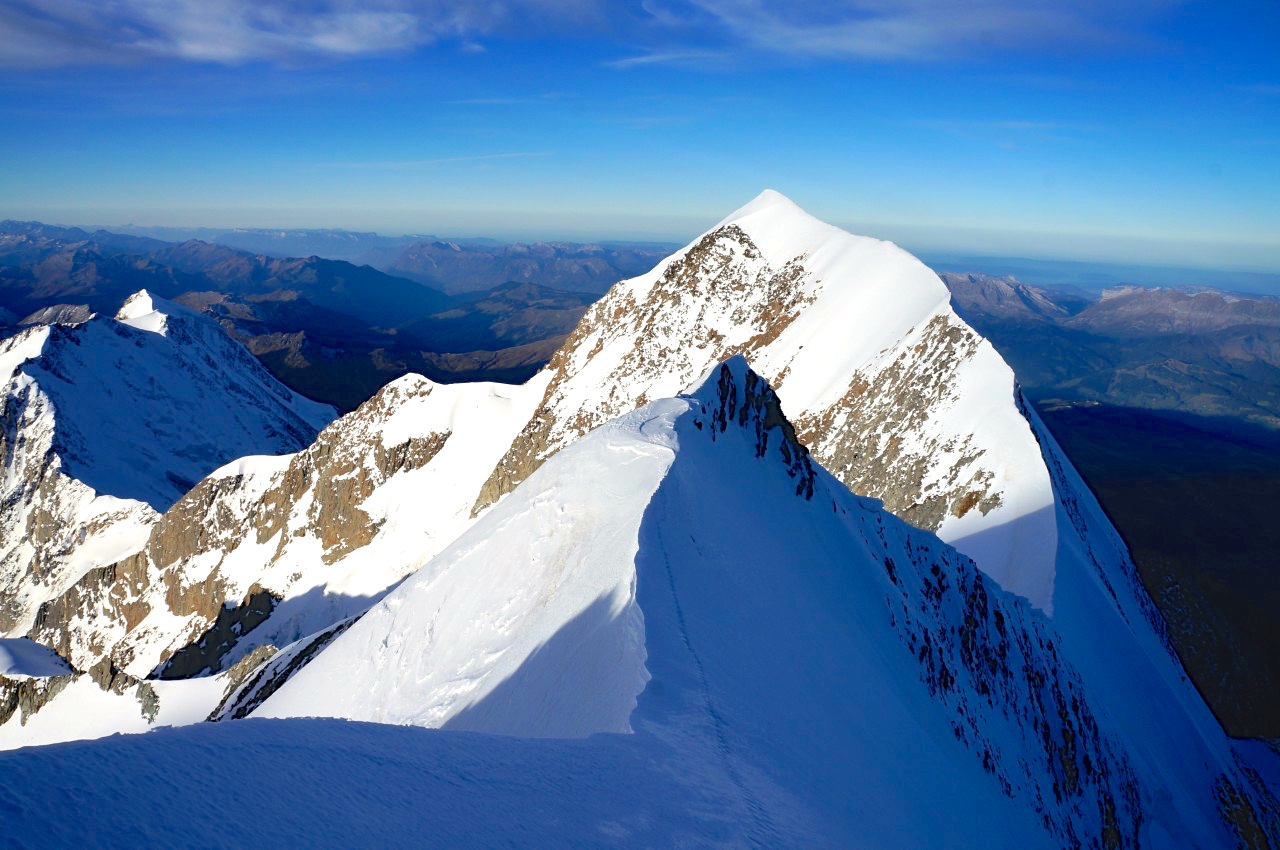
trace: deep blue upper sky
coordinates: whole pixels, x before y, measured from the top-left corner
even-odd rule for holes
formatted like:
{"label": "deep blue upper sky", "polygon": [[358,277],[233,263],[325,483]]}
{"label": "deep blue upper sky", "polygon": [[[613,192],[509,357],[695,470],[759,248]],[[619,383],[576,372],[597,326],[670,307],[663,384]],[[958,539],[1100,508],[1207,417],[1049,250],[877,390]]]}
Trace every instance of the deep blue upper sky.
{"label": "deep blue upper sky", "polygon": [[1280,2],[1149,0],[858,0],[776,3],[759,0],[514,0],[471,3],[440,0],[0,0],[0,216],[63,223],[347,228],[460,236],[689,239],[766,187],[779,189],[821,218],[919,249],[1280,270]]}

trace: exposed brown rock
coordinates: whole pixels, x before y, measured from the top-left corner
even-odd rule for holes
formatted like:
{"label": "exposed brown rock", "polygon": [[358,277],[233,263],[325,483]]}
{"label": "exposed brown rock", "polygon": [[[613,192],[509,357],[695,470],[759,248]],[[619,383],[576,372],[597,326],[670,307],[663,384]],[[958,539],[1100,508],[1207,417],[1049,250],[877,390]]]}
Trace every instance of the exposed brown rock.
{"label": "exposed brown rock", "polygon": [[[643,404],[649,393],[643,392],[633,397],[618,391],[624,380],[637,383],[656,381],[669,374],[695,374],[735,354],[752,355],[783,332],[813,298],[799,285],[806,274],[801,256],[777,270],[769,267],[748,235],[734,224],[708,234],[678,259],[669,264],[640,304],[628,288],[617,286],[589,310],[547,365],[552,374],[541,405],[485,482],[473,509],[473,515],[508,493],[559,449],[596,427]],[[632,340],[620,364],[600,383],[606,393],[592,409],[565,410],[565,386],[583,366],[613,340]],[[749,335],[743,344],[727,345],[723,334],[705,321],[711,313],[729,315],[734,325]],[[672,335],[679,337],[679,345],[666,344]]]}
{"label": "exposed brown rock", "polygon": [[756,457],[763,458],[767,456],[771,435],[776,445],[778,456],[792,478],[797,479],[795,494],[811,500],[814,491],[815,471],[806,448],[797,440],[794,429],[783,413],[779,398],[772,388],[750,368],[744,372],[741,387],[729,364],[721,364],[716,380],[717,404],[700,412],[707,417],[695,416],[693,421],[696,428],[709,436],[713,441],[731,425],[754,431]]}
{"label": "exposed brown rock", "polygon": [[40,711],[72,683],[87,678],[104,691],[123,696],[131,691],[138,702],[141,715],[150,723],[158,716],[159,698],[152,686],[117,669],[107,658],[87,671],[58,676],[17,679],[0,676],[0,725],[9,722],[14,714],[18,714],[20,724],[25,726],[29,718]]}
{"label": "exposed brown rock", "polygon": [[[204,479],[173,505],[155,524],[144,551],[113,565],[93,570],[42,607],[29,636],[57,650],[83,670],[106,657],[121,668],[133,662],[146,617],[160,601],[175,616],[191,618],[189,629],[154,661],[167,664],[165,676],[186,676],[207,668],[216,669],[237,640],[265,620],[283,588],[252,587],[243,598],[219,569],[224,558],[247,539],[263,544],[277,538],[275,551],[264,570],[276,562],[296,537],[311,536],[321,541],[323,563],[332,563],[370,542],[380,527],[360,506],[390,476],[426,465],[446,443],[449,433],[428,433],[391,446],[382,445],[380,425],[409,398],[430,393],[430,382],[403,380],[389,385],[356,411],[325,428],[312,446],[295,455],[258,498],[244,497],[245,480],[236,475]],[[194,573],[187,566],[195,559],[214,564]],[[306,495],[309,507],[305,516],[293,515]]]}
{"label": "exposed brown rock", "polygon": [[159,676],[164,679],[186,678],[198,675],[207,670],[215,671],[220,668],[222,660],[235,644],[240,636],[253,630],[270,616],[279,600],[274,594],[256,585],[239,605],[221,607],[214,622],[200,638],[175,652],[161,670]]}
{"label": "exposed brown rock", "polygon": [[[928,443],[911,450],[898,435],[923,432],[930,411],[938,408],[954,394],[956,368],[975,353],[981,338],[950,315],[938,315],[924,329],[919,342],[874,374],[854,374],[843,397],[825,411],[798,417],[795,424],[801,440],[812,449],[815,457],[832,473],[855,492],[881,499],[889,510],[918,527],[936,531],[948,514],[959,517],[975,509],[985,514],[1000,504],[999,495],[991,491],[992,474],[977,465],[982,453],[966,445]],[[930,485],[925,476],[944,452],[957,457],[941,485]]]}
{"label": "exposed brown rock", "polygon": [[336,624],[314,636],[304,645],[294,651],[288,651],[264,661],[251,670],[252,675],[242,687],[230,689],[207,719],[214,721],[225,719],[238,719],[246,717],[289,680],[291,676],[304,666],[322,650],[354,623],[359,618],[352,618]]}

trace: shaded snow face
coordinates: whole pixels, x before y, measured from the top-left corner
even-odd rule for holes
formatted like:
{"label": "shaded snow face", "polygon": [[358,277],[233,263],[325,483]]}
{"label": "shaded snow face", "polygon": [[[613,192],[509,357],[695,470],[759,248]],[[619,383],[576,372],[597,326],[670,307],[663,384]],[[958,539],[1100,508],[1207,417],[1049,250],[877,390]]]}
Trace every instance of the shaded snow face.
{"label": "shaded snow face", "polygon": [[0,639],[0,676],[12,679],[43,678],[68,674],[71,670],[67,664],[51,650],[24,638]]}
{"label": "shaded snow face", "polygon": [[309,444],[335,414],[331,407],[308,401],[279,384],[243,347],[229,338],[215,324],[184,309],[138,293],[127,302],[116,321],[101,317],[75,327],[54,326],[40,356],[27,364],[23,370],[41,389],[53,410],[54,447],[64,472],[101,494],[140,500],[162,511],[208,473],[232,459],[245,455],[293,452]]}

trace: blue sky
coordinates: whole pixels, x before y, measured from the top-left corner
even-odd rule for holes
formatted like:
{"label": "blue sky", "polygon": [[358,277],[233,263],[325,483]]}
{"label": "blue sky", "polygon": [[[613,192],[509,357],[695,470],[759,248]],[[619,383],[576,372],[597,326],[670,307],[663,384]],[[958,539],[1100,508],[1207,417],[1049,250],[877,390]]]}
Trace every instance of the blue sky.
{"label": "blue sky", "polygon": [[1280,2],[855,0],[774,4],[751,0],[511,0],[481,3],[398,0],[0,0],[0,216],[63,223],[347,228],[460,236],[689,239],[766,187],[779,189],[821,218],[919,249],[1280,271]]}

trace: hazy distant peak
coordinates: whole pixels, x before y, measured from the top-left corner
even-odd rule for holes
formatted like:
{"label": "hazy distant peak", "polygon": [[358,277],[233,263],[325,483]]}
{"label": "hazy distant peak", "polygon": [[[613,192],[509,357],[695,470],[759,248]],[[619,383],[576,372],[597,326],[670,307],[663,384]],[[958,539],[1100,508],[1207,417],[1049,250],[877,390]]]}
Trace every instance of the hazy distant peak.
{"label": "hazy distant peak", "polygon": [[[88,305],[82,304],[56,304],[38,310],[30,314],[16,323],[24,325],[49,324],[77,324],[87,321],[95,315]],[[0,314],[0,322],[4,316]]]}

